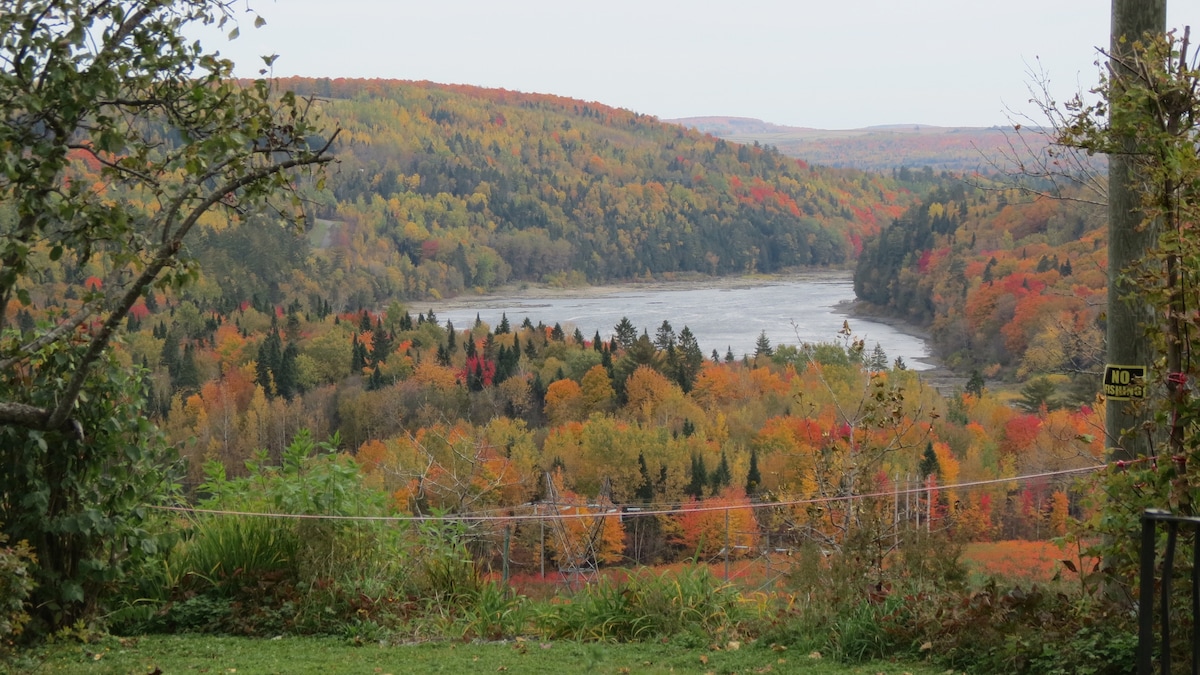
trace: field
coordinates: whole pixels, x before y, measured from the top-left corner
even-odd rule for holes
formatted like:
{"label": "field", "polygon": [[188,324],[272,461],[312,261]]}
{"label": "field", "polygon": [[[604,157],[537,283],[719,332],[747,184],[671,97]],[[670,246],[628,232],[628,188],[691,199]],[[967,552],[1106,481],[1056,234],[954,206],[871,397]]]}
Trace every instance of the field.
{"label": "field", "polygon": [[821,658],[818,654],[795,653],[758,645],[689,648],[672,644],[584,644],[568,642],[443,643],[395,646],[357,645],[335,638],[278,638],[273,640],[196,636],[152,636],[118,641],[114,639],[99,645],[54,645],[26,664],[26,672],[75,674],[144,673],[202,673],[248,675],[274,673],[335,675],[341,673],[578,673],[669,673],[673,672],[754,673],[795,673],[929,675],[946,671],[926,664],[875,662],[849,666]]}

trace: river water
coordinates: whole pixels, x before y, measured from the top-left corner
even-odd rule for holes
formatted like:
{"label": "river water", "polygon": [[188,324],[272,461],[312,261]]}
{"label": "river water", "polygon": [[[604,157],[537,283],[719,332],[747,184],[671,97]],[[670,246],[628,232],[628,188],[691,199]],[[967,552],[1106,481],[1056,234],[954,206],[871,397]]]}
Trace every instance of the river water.
{"label": "river water", "polygon": [[577,327],[589,341],[597,331],[607,340],[622,317],[627,317],[639,330],[646,329],[652,338],[665,319],[677,334],[685,325],[691,329],[706,357],[715,349],[723,359],[728,349],[737,357],[753,353],[759,335],[765,332],[772,345],[836,342],[846,320],[854,336],[865,340],[869,352],[878,343],[892,360],[900,356],[910,368],[918,370],[933,368],[925,341],[888,324],[848,315],[849,304],[855,299],[850,272],[818,271],[767,279],[720,279],[691,282],[672,282],[561,290],[537,288],[495,295],[462,298],[412,308],[413,312],[433,309],[443,326],[449,319],[459,330],[472,326],[477,316],[494,328],[505,314],[514,328],[526,319],[551,326],[558,322],[569,335]]}

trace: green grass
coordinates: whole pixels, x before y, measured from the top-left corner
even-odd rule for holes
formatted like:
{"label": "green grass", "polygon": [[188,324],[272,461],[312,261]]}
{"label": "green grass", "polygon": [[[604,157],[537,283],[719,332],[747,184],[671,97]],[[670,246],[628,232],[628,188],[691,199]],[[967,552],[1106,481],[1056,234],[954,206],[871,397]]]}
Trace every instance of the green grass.
{"label": "green grass", "polygon": [[543,673],[561,675],[568,673],[800,673],[918,675],[942,674],[947,671],[925,664],[876,662],[851,666],[789,650],[779,651],[755,644],[743,645],[738,649],[691,648],[677,644],[603,644],[570,642],[444,643],[393,646],[355,645],[337,638],[278,638],[273,640],[185,635],[181,636],[152,636],[122,640],[111,638],[96,645],[56,644],[25,653],[19,662],[7,664],[14,672],[84,674],[200,673],[238,675],[277,673],[333,675],[343,673]]}

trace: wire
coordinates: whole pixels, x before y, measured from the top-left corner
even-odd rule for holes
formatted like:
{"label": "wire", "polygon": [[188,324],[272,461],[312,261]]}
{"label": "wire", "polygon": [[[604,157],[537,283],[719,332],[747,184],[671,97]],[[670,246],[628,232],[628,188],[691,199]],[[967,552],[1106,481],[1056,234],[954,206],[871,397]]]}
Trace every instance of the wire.
{"label": "wire", "polygon": [[[182,506],[149,505],[148,508],[165,511],[192,514],[272,518],[283,519],[382,522],[510,522],[578,519],[611,516],[638,517],[738,510],[750,510],[832,503],[869,499],[888,498],[946,490],[961,490],[1004,483],[1025,482],[1053,477],[1091,473],[1108,467],[1108,464],[1095,466],[960,483],[949,485],[929,486],[872,493],[771,502],[754,502],[734,504],[683,506],[658,509],[645,509],[635,505],[618,505],[604,506],[572,505],[578,508],[603,508],[605,512],[559,513],[533,513],[502,515],[466,514],[406,516],[365,516],[326,514],[298,514],[212,509]],[[511,511],[535,509],[546,504],[530,503],[510,507]],[[641,509],[629,512],[629,507]]]}

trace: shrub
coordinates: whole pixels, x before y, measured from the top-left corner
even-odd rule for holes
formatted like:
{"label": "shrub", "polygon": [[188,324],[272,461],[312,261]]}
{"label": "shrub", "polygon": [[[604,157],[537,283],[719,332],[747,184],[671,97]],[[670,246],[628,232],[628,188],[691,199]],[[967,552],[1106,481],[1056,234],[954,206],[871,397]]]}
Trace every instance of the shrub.
{"label": "shrub", "polygon": [[[34,431],[10,424],[0,427],[0,518],[4,533],[13,541],[27,541],[37,554],[37,563],[30,568],[38,584],[30,595],[31,633],[45,634],[80,621],[90,621],[106,611],[124,588],[136,582],[146,564],[159,556],[163,543],[160,525],[147,505],[170,503],[176,498],[173,455],[157,429],[148,420],[144,410],[142,370],[121,365],[112,353],[106,353],[89,368],[79,400],[71,415],[75,425],[51,431]],[[32,381],[0,381],[0,397],[51,408],[83,359],[83,347],[58,343],[38,353]]]}
{"label": "shrub", "polygon": [[415,587],[405,532],[389,523],[338,518],[345,516],[385,516],[390,514],[386,495],[363,486],[355,462],[336,453],[337,437],[326,443],[315,443],[307,431],[299,431],[284,452],[280,466],[270,466],[261,452],[248,464],[248,476],[229,480],[219,462],[208,463],[201,491],[209,495],[201,504],[208,510],[333,517],[328,519],[262,515],[200,514],[167,559],[171,601],[155,617],[159,628],[213,630],[251,634],[287,632],[343,634],[352,621],[387,625],[409,611],[407,598]]}
{"label": "shrub", "polygon": [[30,568],[36,564],[36,559],[27,542],[22,541],[13,546],[6,545],[7,537],[0,533],[0,655],[9,650],[30,619],[25,603],[36,586]]}

